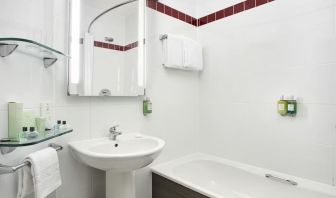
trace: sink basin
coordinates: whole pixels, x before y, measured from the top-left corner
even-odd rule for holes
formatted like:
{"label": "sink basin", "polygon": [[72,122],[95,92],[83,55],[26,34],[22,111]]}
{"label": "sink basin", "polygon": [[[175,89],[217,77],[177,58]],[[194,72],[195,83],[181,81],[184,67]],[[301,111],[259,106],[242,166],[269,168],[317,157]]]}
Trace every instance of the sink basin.
{"label": "sink basin", "polygon": [[150,164],[156,159],[166,143],[163,140],[153,137],[140,134],[136,134],[132,133],[118,136],[116,141],[111,140],[109,137],[87,140],[71,142],[69,144],[72,155],[79,161],[89,166],[106,171],[123,172],[131,171],[142,168]]}
{"label": "sink basin", "polygon": [[69,144],[71,152],[75,159],[89,166],[106,171],[106,198],[135,198],[135,190],[134,171],[150,164],[158,157],[165,144],[163,140],[154,137],[138,134],[131,133],[129,134],[121,135],[117,137],[117,140],[112,140],[108,137],[95,139],[71,142]]}

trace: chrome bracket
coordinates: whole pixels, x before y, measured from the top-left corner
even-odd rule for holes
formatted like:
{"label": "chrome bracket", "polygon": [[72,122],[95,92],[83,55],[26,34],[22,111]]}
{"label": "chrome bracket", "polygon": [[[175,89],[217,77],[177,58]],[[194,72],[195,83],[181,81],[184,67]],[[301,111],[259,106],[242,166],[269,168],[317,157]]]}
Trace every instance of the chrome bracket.
{"label": "chrome bracket", "polygon": [[3,57],[9,56],[11,54],[16,50],[19,45],[15,44],[0,43],[0,56]]}
{"label": "chrome bracket", "polygon": [[162,35],[160,35],[160,40],[162,41],[166,39],[168,39],[168,35],[166,34]]}
{"label": "chrome bracket", "polygon": [[57,58],[45,57],[43,59],[44,67],[47,68],[51,66],[55,63],[56,63],[58,59]]}

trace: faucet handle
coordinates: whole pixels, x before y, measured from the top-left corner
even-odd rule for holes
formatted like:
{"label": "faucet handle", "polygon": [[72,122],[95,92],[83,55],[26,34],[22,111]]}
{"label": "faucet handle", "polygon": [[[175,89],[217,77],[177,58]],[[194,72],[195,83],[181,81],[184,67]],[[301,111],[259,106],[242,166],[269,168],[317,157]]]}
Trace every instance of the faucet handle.
{"label": "faucet handle", "polygon": [[118,126],[119,128],[119,125],[114,125],[116,126],[112,126],[109,130],[111,133],[116,132]]}

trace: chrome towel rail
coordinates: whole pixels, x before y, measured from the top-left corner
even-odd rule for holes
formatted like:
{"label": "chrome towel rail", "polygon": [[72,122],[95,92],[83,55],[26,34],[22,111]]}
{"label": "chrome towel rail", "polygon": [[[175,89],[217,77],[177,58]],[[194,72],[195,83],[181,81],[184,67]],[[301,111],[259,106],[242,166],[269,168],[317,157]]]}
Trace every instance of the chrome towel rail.
{"label": "chrome towel rail", "polygon": [[275,180],[280,182],[289,184],[295,186],[299,185],[298,184],[298,183],[292,180],[287,179],[271,175],[272,174],[266,174],[265,177],[270,179]]}
{"label": "chrome towel rail", "polygon": [[166,34],[162,35],[160,35],[160,40],[162,41],[166,39],[168,39],[168,35]]}
{"label": "chrome towel rail", "polygon": [[[27,161],[24,162],[16,166],[11,166],[0,164],[0,175],[2,174],[6,174],[13,173],[22,168],[25,166],[29,165],[31,164]],[[50,143],[48,146],[53,148],[57,151],[62,150],[63,148],[62,146],[54,143]]]}

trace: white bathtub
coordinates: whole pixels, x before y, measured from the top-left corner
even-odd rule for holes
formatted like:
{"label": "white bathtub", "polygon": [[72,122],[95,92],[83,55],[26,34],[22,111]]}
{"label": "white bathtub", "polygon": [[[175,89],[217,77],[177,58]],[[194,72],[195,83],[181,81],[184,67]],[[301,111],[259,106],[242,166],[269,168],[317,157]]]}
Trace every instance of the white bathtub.
{"label": "white bathtub", "polygon": [[[162,164],[152,167],[152,171],[157,174],[195,191],[209,197],[218,198],[336,198],[336,188],[332,186],[284,174],[277,172],[256,167],[227,160],[204,154],[193,154],[188,156]],[[264,177],[267,174],[283,178],[297,182],[299,185],[294,185],[287,182]]]}

